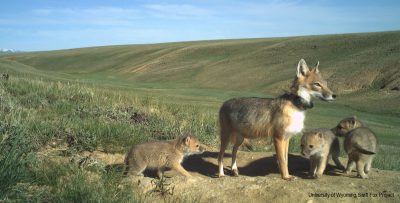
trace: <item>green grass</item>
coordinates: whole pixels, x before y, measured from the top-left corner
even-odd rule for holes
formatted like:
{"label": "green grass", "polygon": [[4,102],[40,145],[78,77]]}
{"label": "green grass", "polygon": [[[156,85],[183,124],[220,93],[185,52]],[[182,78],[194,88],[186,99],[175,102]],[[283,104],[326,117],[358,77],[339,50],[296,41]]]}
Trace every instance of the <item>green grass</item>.
{"label": "green grass", "polygon": [[[284,38],[193,42],[152,45],[137,45],[102,47],[9,55],[0,57],[0,73],[10,73],[9,81],[0,80],[0,200],[38,202],[133,202],[142,201],[131,183],[125,182],[120,172],[105,170],[102,164],[86,168],[75,163],[58,160],[71,159],[82,152],[99,150],[111,153],[125,153],[131,145],[148,141],[172,139],[189,132],[198,136],[203,143],[214,148],[219,148],[219,132],[217,119],[218,109],[224,100],[238,96],[260,96],[273,97],[279,95],[288,85],[293,76],[296,63],[301,56],[311,61],[321,60],[321,72],[330,76],[329,84],[340,93],[337,101],[328,103],[320,101],[315,101],[315,107],[307,112],[305,125],[307,129],[323,127],[332,129],[342,118],[355,115],[377,134],[380,148],[372,167],[390,170],[400,170],[400,162],[395,155],[399,153],[400,109],[398,105],[400,98],[399,92],[380,88],[375,76],[366,77],[375,68],[383,73],[400,57],[398,52],[387,52],[399,44],[400,32]],[[48,149],[54,140],[58,140],[55,149],[68,146],[63,156],[42,157],[41,151]],[[291,141],[290,152],[299,152],[299,135]],[[352,85],[367,85],[363,88],[348,92],[338,90],[347,88]],[[353,84],[354,77],[365,77],[367,81],[360,80]],[[135,120],[138,114],[143,119]]]}
{"label": "green grass", "polygon": [[[100,180],[92,180],[87,174],[91,171],[82,170],[76,165],[69,163],[64,164],[40,161],[40,157],[37,152],[54,140],[60,140],[59,146],[64,145],[68,142],[67,156],[73,156],[83,151],[89,151],[100,150],[112,153],[125,153],[130,146],[134,144],[152,140],[173,139],[182,134],[189,132],[196,134],[207,144],[211,145],[216,142],[214,114],[208,111],[204,111],[191,105],[165,104],[152,97],[137,98],[126,91],[115,92],[114,89],[94,88],[87,85],[48,81],[31,77],[13,75],[12,79],[0,82],[0,102],[1,118],[0,133],[0,171],[2,183],[0,187],[0,199],[9,200],[28,201],[79,202],[127,202],[139,200],[132,189],[132,185],[128,184],[121,189],[122,173],[118,172],[109,173],[100,168],[94,172],[94,176],[100,176]],[[144,116],[143,122],[134,120],[135,112]]]}

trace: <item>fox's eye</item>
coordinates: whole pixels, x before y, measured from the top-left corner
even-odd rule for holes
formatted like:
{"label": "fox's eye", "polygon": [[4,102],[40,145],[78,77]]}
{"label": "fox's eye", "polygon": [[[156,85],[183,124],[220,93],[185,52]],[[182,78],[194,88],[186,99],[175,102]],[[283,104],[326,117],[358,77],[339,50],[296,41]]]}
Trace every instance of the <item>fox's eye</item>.
{"label": "fox's eye", "polygon": [[196,145],[196,147],[199,147],[199,145]]}
{"label": "fox's eye", "polygon": [[322,87],[320,83],[316,82],[313,84],[317,87]]}
{"label": "fox's eye", "polygon": [[309,148],[313,148],[313,145],[309,145]]}

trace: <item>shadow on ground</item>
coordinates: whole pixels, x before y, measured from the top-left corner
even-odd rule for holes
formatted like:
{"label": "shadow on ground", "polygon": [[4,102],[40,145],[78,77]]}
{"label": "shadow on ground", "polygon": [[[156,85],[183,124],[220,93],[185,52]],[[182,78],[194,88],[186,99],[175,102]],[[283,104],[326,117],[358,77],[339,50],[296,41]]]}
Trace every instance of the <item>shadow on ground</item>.
{"label": "shadow on ground", "polygon": [[[265,176],[271,174],[279,174],[278,164],[277,164],[275,156],[271,153],[258,153],[254,155],[255,153],[242,152],[238,154],[237,162],[240,175],[253,177],[260,176]],[[218,166],[217,162],[218,152],[206,152],[202,154],[189,157],[182,164],[185,169],[191,172],[196,172],[202,175],[210,177],[216,177],[218,170]],[[304,178],[308,177],[309,164],[309,160],[299,155],[289,154],[289,173],[298,177]],[[224,161],[225,171],[227,175],[230,175],[231,154],[226,153],[224,157]],[[325,175],[337,175],[336,168],[329,163],[325,171]]]}

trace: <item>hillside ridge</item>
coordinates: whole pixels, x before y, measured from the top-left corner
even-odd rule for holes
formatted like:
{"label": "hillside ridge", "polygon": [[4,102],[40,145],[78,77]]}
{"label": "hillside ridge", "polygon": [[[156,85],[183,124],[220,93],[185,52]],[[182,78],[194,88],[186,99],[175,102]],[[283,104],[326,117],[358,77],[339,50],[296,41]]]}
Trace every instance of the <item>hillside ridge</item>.
{"label": "hillside ridge", "polygon": [[12,60],[34,67],[40,70],[48,70],[79,75],[83,74],[90,75],[105,79],[110,76],[128,81],[173,84],[195,87],[237,90],[251,90],[276,93],[278,89],[284,89],[293,77],[296,65],[300,58],[305,58],[310,67],[320,60],[321,73],[332,83],[332,88],[340,93],[347,93],[363,89],[380,88],[391,90],[398,90],[400,85],[399,78],[400,63],[398,59],[400,55],[400,31],[388,32],[293,37],[232,40],[225,40],[138,45],[125,45],[74,49],[42,52],[33,52],[2,56],[3,59]]}

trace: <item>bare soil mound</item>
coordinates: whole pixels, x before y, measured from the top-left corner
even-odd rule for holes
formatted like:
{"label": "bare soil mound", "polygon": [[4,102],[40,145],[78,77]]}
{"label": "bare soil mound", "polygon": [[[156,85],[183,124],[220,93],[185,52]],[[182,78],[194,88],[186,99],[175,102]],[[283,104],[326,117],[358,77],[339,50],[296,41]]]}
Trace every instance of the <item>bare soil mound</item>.
{"label": "bare soil mound", "polygon": [[[382,74],[381,74],[377,77],[376,82],[378,82],[380,85],[381,83],[380,88],[385,89],[391,90],[395,90],[400,91],[400,69],[397,67],[395,68],[385,70]],[[396,65],[398,66],[400,65]]]}
{"label": "bare soil mound", "polygon": [[[308,160],[296,154],[289,154],[289,171],[298,178],[294,181],[285,181],[280,178],[276,161],[273,152],[239,152],[238,157],[239,177],[230,176],[229,167],[226,167],[226,177],[216,179],[217,167],[217,152],[207,152],[203,154],[190,157],[185,160],[183,165],[194,177],[188,178],[177,176],[174,171],[170,171],[165,174],[173,177],[160,180],[155,177],[155,172],[146,171],[145,176],[127,177],[125,181],[133,181],[136,185],[136,190],[143,194],[146,201],[166,201],[232,202],[346,202],[400,202],[400,173],[396,171],[388,171],[373,169],[369,175],[369,179],[357,179],[355,170],[350,176],[343,174],[330,163],[322,179],[311,179],[307,178]],[[109,164],[107,167],[122,168],[123,155],[109,155],[104,153],[96,152],[92,156]],[[225,165],[230,165],[231,155],[227,153],[224,160]],[[342,159],[342,163],[346,164],[346,160]]]}

